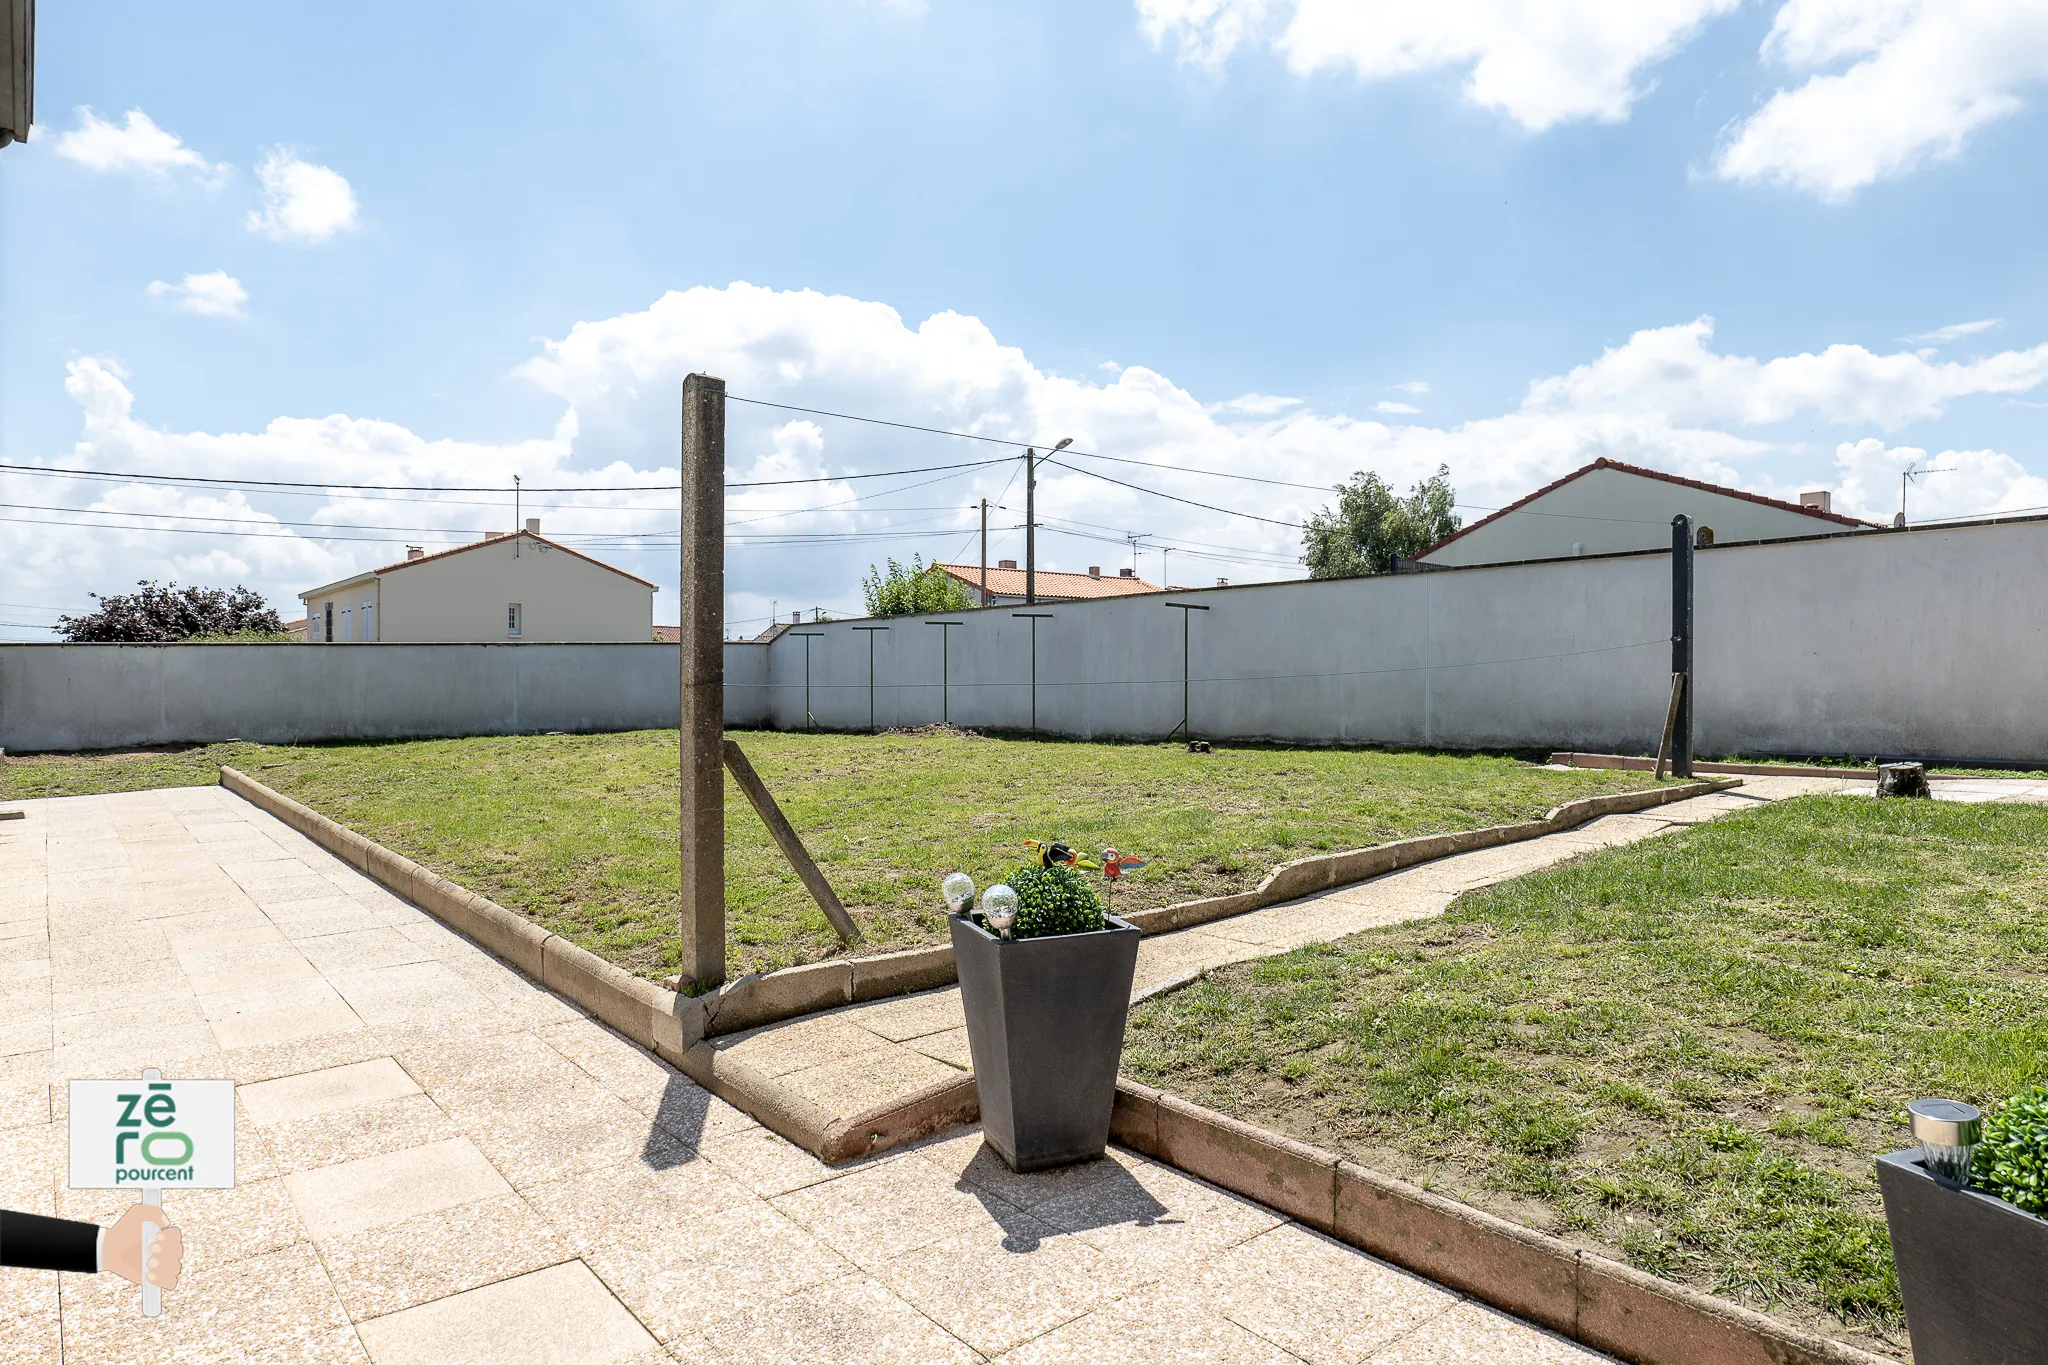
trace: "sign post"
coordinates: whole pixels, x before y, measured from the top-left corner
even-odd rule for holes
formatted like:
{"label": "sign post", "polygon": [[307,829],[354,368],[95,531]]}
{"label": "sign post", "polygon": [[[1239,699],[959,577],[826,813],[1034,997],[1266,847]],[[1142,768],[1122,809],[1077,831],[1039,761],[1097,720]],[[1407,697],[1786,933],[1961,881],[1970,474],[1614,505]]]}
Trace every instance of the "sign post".
{"label": "sign post", "polygon": [[[164,1081],[158,1068],[148,1068],[140,1080],[74,1080],[69,1084],[68,1187],[76,1189],[136,1188],[142,1205],[160,1208],[163,1186],[191,1189],[231,1188],[234,1183],[234,1082],[230,1080]],[[148,1318],[162,1314],[161,1290],[148,1279],[149,1256],[160,1228],[145,1222],[142,1235],[142,1312]]]}

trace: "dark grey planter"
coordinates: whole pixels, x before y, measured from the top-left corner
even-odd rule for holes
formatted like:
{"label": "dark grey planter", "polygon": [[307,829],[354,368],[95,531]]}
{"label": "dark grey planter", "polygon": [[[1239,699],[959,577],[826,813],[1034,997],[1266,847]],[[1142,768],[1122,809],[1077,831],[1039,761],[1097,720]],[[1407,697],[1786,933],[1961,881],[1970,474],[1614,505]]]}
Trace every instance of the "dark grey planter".
{"label": "dark grey planter", "polygon": [[1918,1148],[1878,1157],[1877,1167],[1916,1365],[2037,1365],[2048,1357],[2048,1223],[1988,1194],[1939,1182],[1922,1167]]}
{"label": "dark grey planter", "polygon": [[974,921],[953,914],[951,932],[985,1140],[1016,1172],[1031,1171],[1096,1158],[1105,1151],[1140,933],[1113,915],[1106,931],[1003,941]]}

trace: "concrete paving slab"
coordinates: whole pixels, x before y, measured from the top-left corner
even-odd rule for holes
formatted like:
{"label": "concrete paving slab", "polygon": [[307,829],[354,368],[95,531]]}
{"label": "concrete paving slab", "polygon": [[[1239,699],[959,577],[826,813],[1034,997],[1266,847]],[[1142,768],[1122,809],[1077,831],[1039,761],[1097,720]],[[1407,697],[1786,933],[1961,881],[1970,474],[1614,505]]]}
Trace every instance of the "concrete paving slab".
{"label": "concrete paving slab", "polygon": [[287,1176],[284,1182],[311,1236],[317,1239],[337,1237],[394,1224],[416,1215],[511,1193],[512,1189],[473,1142],[464,1137]]}
{"label": "concrete paving slab", "polygon": [[238,1087],[237,1098],[251,1118],[268,1128],[293,1121],[357,1108],[377,1102],[423,1093],[415,1080],[389,1058],[381,1058]]}
{"label": "concrete paving slab", "polygon": [[360,1324],[359,1333],[377,1365],[612,1365],[658,1358],[657,1343],[582,1261],[571,1261]]}

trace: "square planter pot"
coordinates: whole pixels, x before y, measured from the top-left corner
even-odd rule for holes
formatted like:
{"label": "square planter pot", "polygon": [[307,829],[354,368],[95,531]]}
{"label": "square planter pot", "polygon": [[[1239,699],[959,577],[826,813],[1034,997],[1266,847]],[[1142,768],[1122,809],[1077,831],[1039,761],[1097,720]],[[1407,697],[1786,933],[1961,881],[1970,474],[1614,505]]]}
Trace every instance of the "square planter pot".
{"label": "square planter pot", "polygon": [[2048,1223],[1992,1196],[1943,1183],[1925,1172],[1917,1148],[1878,1157],[1877,1167],[1916,1365],[2028,1365],[2048,1359]]}
{"label": "square planter pot", "polygon": [[985,1139],[1016,1172],[1036,1170],[1100,1157],[1107,1145],[1117,1075],[1140,936],[1135,928],[1112,916],[1104,931],[1003,941],[975,922],[954,914],[951,932]]}

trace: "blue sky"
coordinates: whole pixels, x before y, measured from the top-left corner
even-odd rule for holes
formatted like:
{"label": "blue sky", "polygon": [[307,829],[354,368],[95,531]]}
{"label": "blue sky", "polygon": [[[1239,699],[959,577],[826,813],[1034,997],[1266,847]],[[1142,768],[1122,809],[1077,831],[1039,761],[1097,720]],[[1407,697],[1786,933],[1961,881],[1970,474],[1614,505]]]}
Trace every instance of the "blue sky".
{"label": "blue sky", "polygon": [[[1777,494],[1830,486],[1851,510],[1889,518],[1906,463],[1954,465],[1925,486],[1928,515],[2048,504],[2048,261],[2038,244],[2048,192],[2048,5],[2041,0],[1557,0],[1544,22],[1481,0],[1139,0],[1139,4],[756,3],[354,6],[345,14],[249,5],[43,7],[35,137],[0,152],[0,449],[9,462],[151,472],[420,484],[619,483],[674,467],[675,382],[691,367],[724,372],[738,394],[1076,447],[1170,466],[1249,470],[1320,487],[1364,467],[1404,484],[1447,462],[1472,517],[1602,453]],[[48,638],[36,625],[140,577],[249,582],[279,601],[428,538],[509,526],[488,498],[390,505],[0,475],[6,503],[122,511],[123,517],[9,511],[2,638]],[[755,532],[903,534],[904,539],[733,545],[728,617],[857,604],[859,574],[879,553],[959,555],[972,499],[998,496],[1012,470],[999,466],[886,497],[846,483],[732,495]],[[1124,467],[1120,476],[1232,511],[1210,513],[1056,470],[1040,494],[1069,527],[1042,542],[1051,567],[1130,562],[1112,543],[1134,530],[1184,546],[1174,582],[1283,576],[1296,539],[1281,523],[1314,509],[1316,493]],[[759,409],[734,413],[734,476],[841,473],[958,460],[963,445]],[[594,494],[543,501],[546,525],[659,582],[658,620],[677,614],[661,498]],[[406,527],[347,540],[283,522]],[[265,538],[188,534],[250,520]]]}

